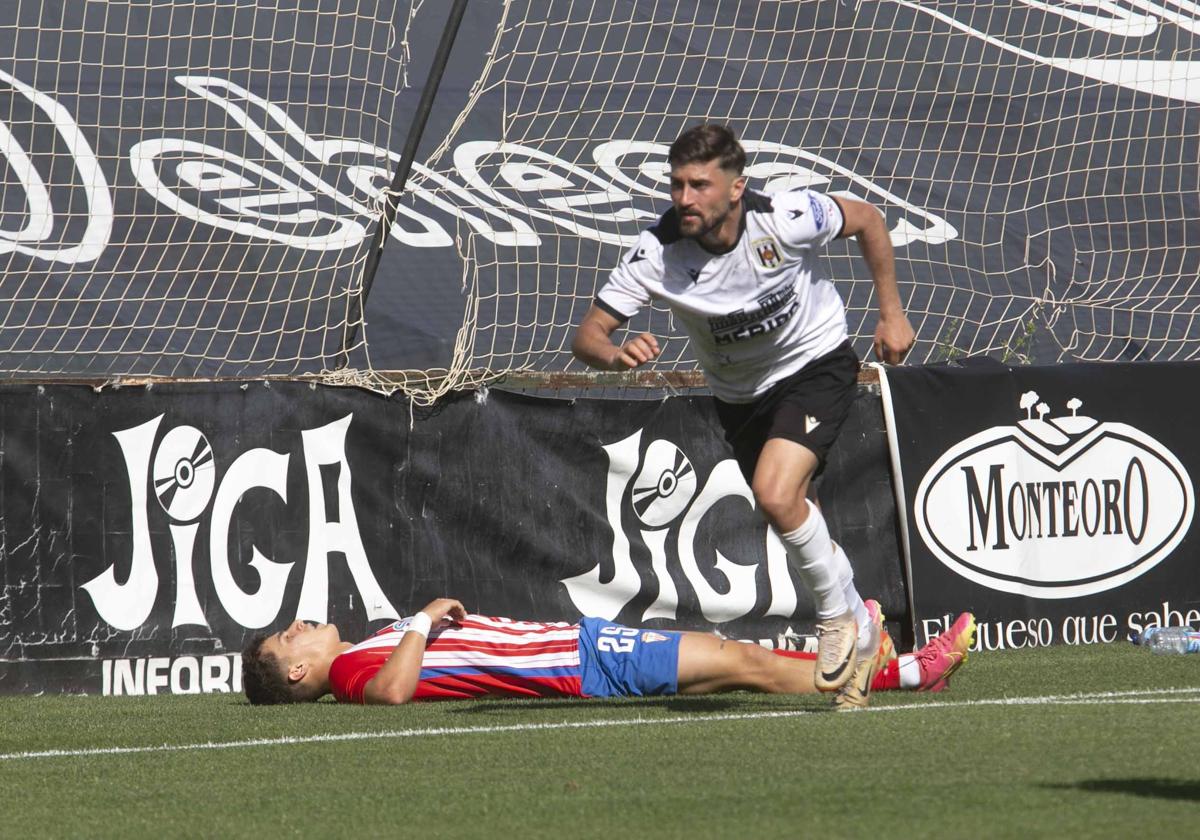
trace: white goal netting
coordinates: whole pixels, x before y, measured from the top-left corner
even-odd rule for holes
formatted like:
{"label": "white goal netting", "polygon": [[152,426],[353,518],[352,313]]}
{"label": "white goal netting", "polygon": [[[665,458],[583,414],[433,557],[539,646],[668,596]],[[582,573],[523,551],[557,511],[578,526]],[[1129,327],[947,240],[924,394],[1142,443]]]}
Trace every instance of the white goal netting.
{"label": "white goal netting", "polygon": [[404,46],[400,40],[411,11],[408,0],[67,0],[10,0],[0,8],[0,275],[0,373],[12,376],[246,376],[313,372],[363,355],[359,285],[386,186],[399,156],[389,151],[394,100],[404,80]]}
{"label": "white goal netting", "polygon": [[[885,212],[897,252],[902,294],[919,338],[913,362],[988,354],[1012,361],[1192,359],[1200,353],[1197,226],[1200,216],[1200,4],[1182,0],[998,0],[991,2],[780,0],[536,0],[473,0],[474,34],[456,43],[451,66],[471,78],[439,101],[440,121],[411,177],[369,301],[363,293],[384,191],[396,168],[412,108],[396,104],[428,71],[409,68],[409,45],[440,34],[449,4],[393,0],[13,0],[0,7],[0,369],[3,376],[318,376],[387,389],[401,386],[425,402],[453,388],[520,373],[547,380],[581,370],[568,351],[572,330],[628,244],[668,206],[665,149],[681,130],[706,119],[733,124],[750,153],[749,185],[766,192],[802,185],[868,199]],[[874,324],[872,283],[853,243],[841,241],[827,252],[860,355],[868,354]],[[667,312],[653,307],[630,322],[663,338],[664,354],[652,370],[673,375],[695,370],[687,342]]]}
{"label": "white goal netting", "polygon": [[[468,306],[454,364],[459,378],[500,371],[568,371],[580,369],[568,353],[571,331],[625,247],[668,206],[665,149],[681,130],[704,119],[732,123],[750,152],[749,185],[768,192],[800,185],[867,198],[885,212],[897,253],[903,295],[919,341],[911,361],[936,361],[986,353],[1012,362],[1194,358],[1200,350],[1197,310],[1200,128],[1200,6],[1188,2],[1016,0],[973,4],[908,0],[854,3],[736,0],[709,3],[506,1],[483,77],[458,127],[428,163],[439,176],[472,191],[504,214],[503,224],[459,224]],[[829,250],[830,269],[848,306],[850,327],[860,354],[869,352],[874,324],[872,282],[852,242],[837,242]],[[693,368],[686,341],[668,313],[654,308],[630,322],[667,338],[657,371]],[[448,189],[417,179],[418,188],[449,197]]]}

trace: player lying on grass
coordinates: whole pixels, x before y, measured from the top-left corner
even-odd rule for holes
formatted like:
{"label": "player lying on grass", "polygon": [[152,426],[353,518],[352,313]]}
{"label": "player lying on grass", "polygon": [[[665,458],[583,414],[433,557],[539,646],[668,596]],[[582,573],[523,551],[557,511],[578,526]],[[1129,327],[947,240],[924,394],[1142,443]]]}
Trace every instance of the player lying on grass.
{"label": "player lying on grass", "polygon": [[[474,698],[485,696],[536,697],[596,697],[701,694],[738,690],[795,694],[815,693],[815,654],[771,650],[705,633],[634,629],[596,618],[583,618],[579,624],[527,622],[467,614],[459,600],[437,599],[411,618],[397,621],[357,645],[341,640],[336,625],[297,621],[280,632],[255,638],[243,652],[243,686],[252,705],[314,701],[331,692],[339,702],[400,704],[415,700]],[[941,691],[952,673],[964,662],[976,631],[973,615],[962,613],[951,628],[914,654],[896,657],[891,639],[883,629],[878,603],[867,601],[873,620],[880,629],[879,665],[873,685],[865,687],[863,706],[871,688]]]}

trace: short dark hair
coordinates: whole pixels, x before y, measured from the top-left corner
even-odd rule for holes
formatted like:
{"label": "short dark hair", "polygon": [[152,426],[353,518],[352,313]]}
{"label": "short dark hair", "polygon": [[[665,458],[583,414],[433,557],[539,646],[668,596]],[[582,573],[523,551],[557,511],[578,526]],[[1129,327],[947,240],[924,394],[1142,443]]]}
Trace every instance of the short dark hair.
{"label": "short dark hair", "polygon": [[668,161],[673,167],[690,163],[706,163],[717,159],[720,168],[740,175],[746,166],[746,154],[734,131],[727,126],[713,123],[704,123],[685,130],[672,144],[668,153]]}
{"label": "short dark hair", "polygon": [[253,705],[270,705],[294,703],[304,699],[296,694],[284,675],[282,665],[276,656],[262,651],[263,643],[269,638],[269,634],[261,634],[254,637],[245,648],[242,654],[242,685],[248,701]]}

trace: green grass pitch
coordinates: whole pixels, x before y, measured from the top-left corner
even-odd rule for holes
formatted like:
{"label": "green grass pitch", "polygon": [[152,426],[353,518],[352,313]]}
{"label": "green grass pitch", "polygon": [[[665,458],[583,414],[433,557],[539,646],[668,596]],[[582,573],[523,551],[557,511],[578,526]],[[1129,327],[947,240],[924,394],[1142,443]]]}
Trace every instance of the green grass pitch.
{"label": "green grass pitch", "polygon": [[232,695],[173,697],[11,697],[0,699],[0,789],[5,791],[3,836],[74,837],[419,837],[428,838],[1039,837],[1194,836],[1200,824],[1200,657],[1157,657],[1128,645],[974,654],[949,691],[941,694],[877,693],[869,711],[833,715],[820,698],[737,695],[631,701],[470,701],[363,708],[323,703],[306,707],[254,708]]}

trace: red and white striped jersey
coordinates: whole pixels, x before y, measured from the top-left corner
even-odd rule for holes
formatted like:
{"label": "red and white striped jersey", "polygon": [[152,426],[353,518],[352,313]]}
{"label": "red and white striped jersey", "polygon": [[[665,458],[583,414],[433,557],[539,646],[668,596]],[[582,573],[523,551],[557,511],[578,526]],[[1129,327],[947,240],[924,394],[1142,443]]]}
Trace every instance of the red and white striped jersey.
{"label": "red and white striped jersey", "polygon": [[[517,621],[470,614],[460,623],[443,622],[430,631],[414,700],[457,699],[484,696],[582,696],[578,624]],[[409,618],[394,623],[333,659],[329,674],[332,693],[339,702],[364,702],[364,689],[399,644],[406,631]]]}

